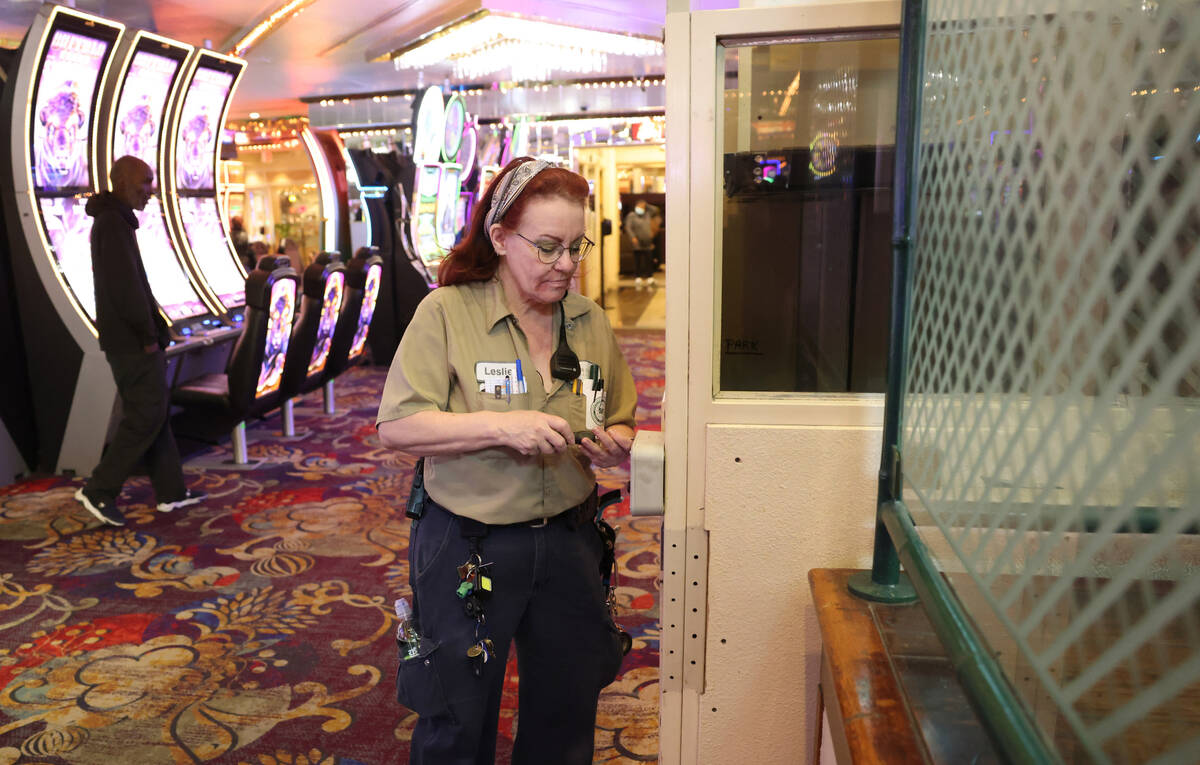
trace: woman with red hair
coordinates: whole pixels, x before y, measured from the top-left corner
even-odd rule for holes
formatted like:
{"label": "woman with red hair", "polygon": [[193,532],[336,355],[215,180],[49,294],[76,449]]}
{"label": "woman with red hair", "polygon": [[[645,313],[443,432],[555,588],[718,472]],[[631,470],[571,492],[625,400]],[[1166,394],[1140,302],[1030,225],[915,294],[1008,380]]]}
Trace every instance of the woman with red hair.
{"label": "woman with red hair", "polygon": [[600,573],[605,550],[596,522],[598,505],[593,467],[613,467],[627,460],[632,442],[637,391],[604,312],[591,300],[567,291],[579,263],[594,247],[584,234],[588,183],[577,174],[528,157],[514,160],[494,179],[475,211],[463,239],[439,268],[440,285],[418,307],[393,360],[381,400],[377,426],[384,445],[422,457],[411,499],[410,577],[418,637],[407,640],[397,678],[398,700],[419,714],[411,745],[410,763],[492,763],[509,645],[516,644],[520,681],[519,723],[512,763],[591,763],[596,706],[600,690],[617,676],[623,655],[621,634],[612,622]]}

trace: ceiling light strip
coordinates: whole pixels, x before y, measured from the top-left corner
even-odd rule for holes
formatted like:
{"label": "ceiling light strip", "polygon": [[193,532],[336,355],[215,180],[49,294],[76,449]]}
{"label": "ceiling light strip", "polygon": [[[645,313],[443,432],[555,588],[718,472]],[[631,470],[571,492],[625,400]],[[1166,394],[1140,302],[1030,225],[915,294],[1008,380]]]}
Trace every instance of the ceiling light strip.
{"label": "ceiling light strip", "polygon": [[264,37],[272,32],[284,23],[313,4],[317,0],[289,0],[257,24],[250,31],[234,44],[229,53],[239,57],[244,57],[246,51]]}

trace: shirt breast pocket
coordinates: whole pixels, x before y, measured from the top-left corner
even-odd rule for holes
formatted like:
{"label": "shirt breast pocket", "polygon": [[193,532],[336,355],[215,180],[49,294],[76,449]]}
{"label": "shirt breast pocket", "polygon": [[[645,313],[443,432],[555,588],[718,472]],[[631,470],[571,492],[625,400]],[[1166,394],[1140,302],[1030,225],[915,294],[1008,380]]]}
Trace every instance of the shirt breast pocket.
{"label": "shirt breast pocket", "polygon": [[501,392],[498,398],[494,392],[478,392],[477,397],[477,406],[479,411],[507,412],[525,410],[529,408],[529,393],[514,393],[508,394]]}
{"label": "shirt breast pocket", "polygon": [[552,414],[561,417],[567,421],[572,430],[576,432],[587,429],[585,416],[586,398],[583,394],[575,394],[567,392],[561,392],[548,401],[545,410],[548,414]]}

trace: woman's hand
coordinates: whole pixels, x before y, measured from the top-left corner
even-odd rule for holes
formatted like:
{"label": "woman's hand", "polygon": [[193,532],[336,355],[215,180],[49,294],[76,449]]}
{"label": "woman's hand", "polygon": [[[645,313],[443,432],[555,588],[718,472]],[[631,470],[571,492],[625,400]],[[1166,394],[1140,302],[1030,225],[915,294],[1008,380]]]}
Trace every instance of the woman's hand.
{"label": "woman's hand", "polygon": [[525,456],[531,456],[539,454],[547,455],[565,452],[574,441],[574,434],[566,420],[557,416],[538,411],[528,410],[499,413],[497,424],[501,441],[510,448]]}
{"label": "woman's hand", "polygon": [[627,426],[615,426],[607,430],[596,428],[592,430],[596,440],[584,439],[580,445],[582,453],[591,459],[593,466],[603,468],[613,467],[621,464],[629,457],[633,442],[633,438]]}

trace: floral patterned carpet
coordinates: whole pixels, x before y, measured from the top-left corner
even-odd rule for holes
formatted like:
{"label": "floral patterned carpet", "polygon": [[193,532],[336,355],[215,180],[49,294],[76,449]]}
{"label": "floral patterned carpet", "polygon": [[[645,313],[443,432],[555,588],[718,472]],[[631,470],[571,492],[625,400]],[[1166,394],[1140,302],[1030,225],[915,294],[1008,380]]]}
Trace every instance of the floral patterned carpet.
{"label": "floral patterned carpet", "polygon": [[[319,393],[304,397],[296,406],[296,426],[309,434],[293,440],[281,439],[277,417],[248,428],[251,458],[268,461],[256,470],[233,469],[227,444],[193,455],[185,466],[189,483],[211,495],[204,505],[168,515],[155,513],[146,477],[131,479],[121,500],[128,519],[126,527],[101,526],[71,498],[82,480],[54,477],[0,487],[0,765],[65,763],[87,765],[212,762],[254,765],[344,765],[406,762],[415,716],[395,702],[394,598],[408,595],[408,523],[402,514],[413,460],[380,447],[373,424],[385,369],[359,367],[337,381],[337,415],[323,416]],[[620,623],[635,639],[621,676],[603,692],[597,721],[595,763],[654,762],[657,754],[659,519],[629,517],[627,500],[606,514],[618,529]],[[619,333],[639,390],[639,424],[654,428],[660,423],[663,374],[662,332]],[[498,763],[508,761],[516,726],[516,659],[510,665],[501,719]],[[601,474],[602,489],[627,486],[629,472],[624,467]]]}

